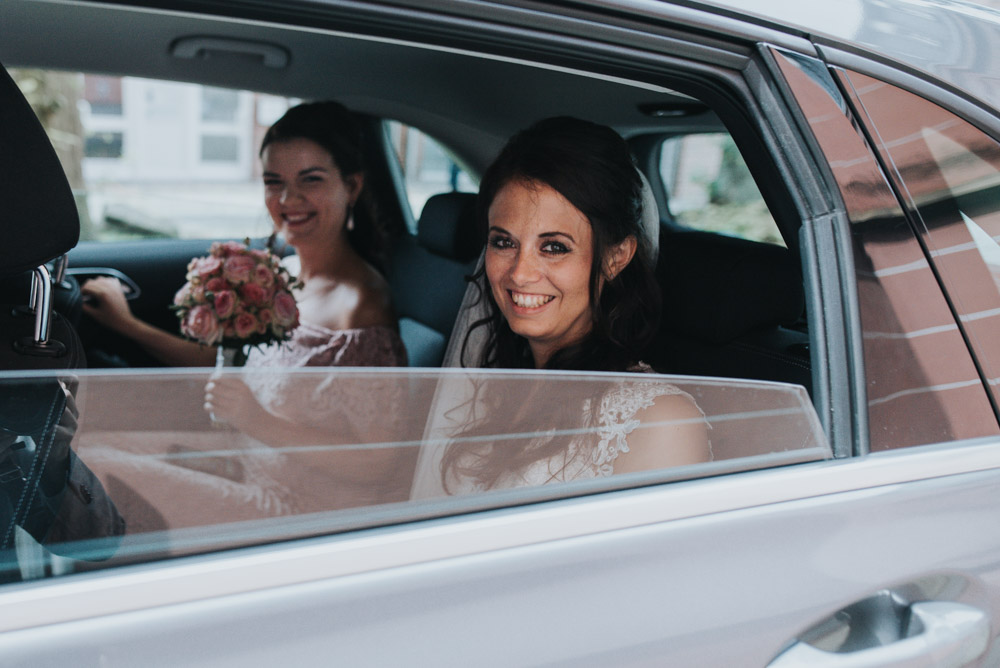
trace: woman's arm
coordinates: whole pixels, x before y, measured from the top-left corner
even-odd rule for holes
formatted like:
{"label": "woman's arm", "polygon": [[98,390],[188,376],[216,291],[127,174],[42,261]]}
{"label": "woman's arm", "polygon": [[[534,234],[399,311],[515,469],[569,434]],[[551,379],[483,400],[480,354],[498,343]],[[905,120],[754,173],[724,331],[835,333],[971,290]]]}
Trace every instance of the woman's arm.
{"label": "woman's arm", "polygon": [[81,288],[81,292],[90,299],[84,302],[83,311],[102,325],[134,341],[153,357],[171,366],[212,366],[216,358],[216,348],[202,345],[153,326],[135,317],[128,304],[118,280],[110,277],[101,277],[86,281]]}
{"label": "woman's arm", "polygon": [[[374,423],[370,431],[360,436],[353,428],[340,422],[331,423],[330,428],[319,428],[293,421],[270,412],[258,402],[252,390],[240,379],[230,376],[215,376],[206,384],[204,408],[218,420],[225,422],[247,435],[265,444],[280,448],[293,448],[297,446],[365,445],[387,439],[391,435]],[[319,466],[331,466],[331,480],[366,482],[376,484],[395,473],[401,458],[398,448],[384,448],[331,449],[325,453],[314,453],[310,459],[317,471]]]}
{"label": "woman's arm", "polygon": [[640,423],[627,437],[629,452],[620,454],[613,464],[615,474],[658,469],[710,461],[711,454],[707,423],[701,411],[691,398],[683,394],[672,394],[658,397],[654,404],[637,412],[635,417]]}
{"label": "woman's arm", "polygon": [[293,422],[270,412],[258,402],[252,390],[240,379],[227,376],[214,376],[205,387],[205,410],[211,413],[216,419],[226,423],[259,441],[268,445],[277,446],[312,445],[330,443],[330,435],[321,430]]}

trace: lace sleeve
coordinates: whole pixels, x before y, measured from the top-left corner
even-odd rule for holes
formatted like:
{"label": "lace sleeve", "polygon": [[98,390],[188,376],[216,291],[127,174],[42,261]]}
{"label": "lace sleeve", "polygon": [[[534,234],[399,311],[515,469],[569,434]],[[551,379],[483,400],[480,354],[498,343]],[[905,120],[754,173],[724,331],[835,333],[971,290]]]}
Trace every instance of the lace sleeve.
{"label": "lace sleeve", "polygon": [[681,395],[695,402],[690,395],[674,385],[661,382],[641,380],[628,382],[605,394],[602,398],[597,416],[597,428],[600,439],[592,456],[592,466],[596,474],[601,477],[612,475],[614,463],[620,454],[629,452],[627,437],[641,423],[635,416],[640,411],[653,405],[660,396]]}

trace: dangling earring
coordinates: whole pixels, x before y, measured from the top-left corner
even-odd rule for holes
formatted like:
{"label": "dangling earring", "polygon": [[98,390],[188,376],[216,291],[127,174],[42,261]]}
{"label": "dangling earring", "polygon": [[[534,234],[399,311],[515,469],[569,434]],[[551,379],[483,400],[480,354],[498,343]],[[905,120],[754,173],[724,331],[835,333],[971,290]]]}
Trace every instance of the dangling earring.
{"label": "dangling earring", "polygon": [[347,208],[346,230],[353,231],[355,228],[355,224],[353,216],[353,207],[349,204]]}

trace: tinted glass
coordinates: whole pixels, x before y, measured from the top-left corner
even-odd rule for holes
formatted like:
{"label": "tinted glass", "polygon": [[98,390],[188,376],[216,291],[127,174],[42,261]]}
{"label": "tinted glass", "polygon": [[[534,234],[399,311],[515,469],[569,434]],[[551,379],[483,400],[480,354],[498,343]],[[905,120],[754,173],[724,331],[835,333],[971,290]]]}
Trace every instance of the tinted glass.
{"label": "tinted glass", "polygon": [[864,136],[858,130],[839,91],[824,70],[812,71],[816,61],[802,62],[777,53],[777,59],[836,178],[851,224],[863,345],[871,449],[879,450],[995,434],[999,431],[986,394],[968,350],[930,266]]}
{"label": "tinted glass", "polygon": [[[250,387],[262,413],[279,432],[246,428],[245,433],[211,419],[203,407],[209,370],[29,376],[7,374],[0,378],[2,452],[0,514],[3,531],[1,571],[8,580],[43,571],[30,551],[12,549],[30,536],[53,552],[80,561],[63,564],[70,571],[250,545],[643,484],[826,458],[830,455],[806,392],[799,387],[746,381],[699,381],[646,374],[610,375],[369,369],[226,369]],[[650,448],[658,464],[621,475],[630,448]]]}
{"label": "tinted glass", "polygon": [[845,72],[845,76],[872,125],[878,148],[894,168],[892,173],[907,199],[907,203],[960,320],[961,327],[971,343],[995,400],[1000,379],[1000,246],[997,242],[1000,237],[1000,143],[940,106],[906,91],[855,72]]}

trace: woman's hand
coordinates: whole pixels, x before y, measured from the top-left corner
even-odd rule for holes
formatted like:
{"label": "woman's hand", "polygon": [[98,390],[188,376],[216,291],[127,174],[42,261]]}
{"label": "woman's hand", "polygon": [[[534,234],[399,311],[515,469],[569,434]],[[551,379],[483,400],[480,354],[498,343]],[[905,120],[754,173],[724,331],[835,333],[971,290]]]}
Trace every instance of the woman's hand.
{"label": "woman's hand", "polygon": [[219,375],[212,378],[205,387],[205,401],[204,408],[218,420],[225,422],[242,431],[249,433],[253,431],[254,421],[266,412],[257,400],[252,391],[244,382],[236,378]]}
{"label": "woman's hand", "polygon": [[127,334],[134,326],[137,321],[128,304],[121,283],[115,278],[105,276],[91,279],[85,282],[81,287],[81,291],[84,297],[83,311],[102,325],[118,333]]}

